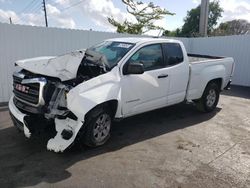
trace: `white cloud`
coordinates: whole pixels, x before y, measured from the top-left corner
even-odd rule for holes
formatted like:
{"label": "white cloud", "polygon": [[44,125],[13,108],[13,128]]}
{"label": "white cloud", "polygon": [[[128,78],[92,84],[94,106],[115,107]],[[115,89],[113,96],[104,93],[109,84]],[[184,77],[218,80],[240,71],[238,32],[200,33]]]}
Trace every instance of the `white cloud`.
{"label": "white cloud", "polygon": [[[135,18],[130,14],[125,11],[123,11],[115,5],[116,0],[83,0],[82,3],[78,4],[65,11],[62,12],[63,9],[75,4],[80,0],[51,0],[47,5],[47,9],[49,22],[49,26],[69,28],[76,28],[76,24],[73,17],[69,14],[76,12],[89,19],[93,21],[93,30],[97,26],[101,26],[103,30],[110,31],[115,31],[115,29],[112,25],[107,22],[107,17],[112,16],[118,21],[121,22],[126,19],[130,21],[135,22]],[[227,21],[235,19],[245,19],[250,22],[250,0],[219,0],[221,6],[224,10],[222,19],[219,21]],[[2,10],[0,7],[0,22],[9,22],[9,17],[13,18],[12,19],[13,23],[35,25],[44,26],[44,16],[42,11],[35,13],[21,13],[17,15],[14,11],[8,10]],[[167,19],[166,17],[161,20],[156,21],[155,24],[162,27],[167,28]],[[158,35],[159,31],[152,31],[147,33],[149,34]],[[191,0],[193,3],[198,5],[202,0]],[[0,2],[12,2],[9,0],[0,0]],[[141,5],[141,9],[146,5]],[[77,15],[76,13],[71,15]]]}
{"label": "white cloud", "polygon": [[0,21],[3,22],[9,22],[9,18],[11,17],[13,19],[17,20],[18,18],[18,17],[14,11],[8,10],[7,11],[0,9]]}
{"label": "white cloud", "polygon": [[[220,6],[223,8],[224,12],[222,13],[222,17],[220,21],[224,22],[225,21],[229,21],[235,19],[244,19],[250,22],[250,1],[248,0],[219,0]],[[199,5],[201,2],[201,0],[192,0],[193,3]]]}
{"label": "white cloud", "polygon": [[56,7],[51,5],[52,4],[47,4],[46,6],[47,10],[50,15],[60,15],[61,11],[57,8]]}
{"label": "white cloud", "polygon": [[13,23],[23,24],[27,25],[25,24],[29,25],[44,26],[44,17],[40,14],[35,14],[29,13],[27,14],[22,14],[21,13],[22,17],[21,16],[22,20],[18,19],[13,19]]}
{"label": "white cloud", "polygon": [[[250,1],[248,0],[219,0],[219,2],[224,11],[222,15],[222,17],[220,21],[222,21],[222,22],[231,20],[236,19],[244,19],[250,22]],[[192,0],[193,3],[197,5],[201,4],[201,0]]]}
{"label": "white cloud", "polygon": [[[9,17],[11,17],[14,24],[37,25],[35,26],[44,26],[44,17],[43,12],[42,10],[36,13],[20,13],[18,16],[14,11],[8,10],[4,10],[0,9],[0,21],[3,22],[9,22]],[[70,17],[70,16],[66,14],[62,14],[60,10],[54,6],[50,5],[52,4],[47,4],[47,11],[49,23],[50,26],[66,28],[75,28],[76,26],[74,19]]]}
{"label": "white cloud", "polygon": [[55,0],[56,5],[57,4],[64,5],[69,5],[70,4],[70,0]]}
{"label": "white cloud", "polygon": [[[229,20],[240,19],[244,19],[250,22],[250,1],[248,0],[219,0],[220,6],[223,8],[224,12],[222,13],[222,17],[220,20],[220,22],[231,21]],[[201,0],[192,0],[193,3],[199,5],[201,2]]]}
{"label": "white cloud", "polygon": [[222,21],[227,21],[235,19],[244,19],[250,22],[250,2],[245,0],[220,0],[220,4],[223,9],[224,9]]}
{"label": "white cloud", "polygon": [[[72,28],[76,27],[75,21],[70,14],[74,15],[81,14],[86,17],[93,22],[93,29],[96,26],[101,26],[104,30],[109,31],[115,31],[115,27],[114,27],[108,22],[107,17],[113,16],[116,21],[122,22],[126,20],[133,22],[137,21],[134,17],[125,10],[123,11],[114,4],[115,0],[84,0],[76,6],[72,6],[69,10],[68,8],[67,11],[63,11],[64,9],[76,4],[80,0],[55,0],[48,2],[47,7],[49,26],[61,27]],[[13,23],[35,25],[44,26],[44,18],[43,11],[36,13],[21,13],[20,15],[16,15],[16,13],[12,11],[6,11],[0,9],[0,21],[8,22],[8,19],[11,15]],[[163,19],[156,21],[155,24],[162,27],[167,28],[167,19],[163,17]],[[151,34],[158,35],[159,31],[151,31],[150,35]],[[144,8],[146,4],[139,6],[139,9]],[[77,12],[77,14],[74,13]]]}
{"label": "white cloud", "polygon": [[76,26],[75,22],[73,18],[66,14],[61,12],[57,7],[50,5],[52,4],[47,4],[48,19],[50,19],[51,22],[58,27],[71,28],[76,28]]}
{"label": "white cloud", "polygon": [[[93,21],[95,25],[101,26],[110,31],[114,31],[114,27],[108,23],[107,18],[109,16],[113,15],[115,19],[121,20],[125,20],[126,16],[126,13],[123,13],[119,8],[115,7],[115,6],[111,0],[103,0],[101,3],[100,0],[86,0],[77,6],[71,8],[71,12],[77,11],[83,14],[84,17],[87,17]],[[62,6],[62,8],[66,8],[73,4],[74,6],[74,2],[69,3],[71,2],[68,0],[56,0],[56,3]]]}
{"label": "white cloud", "polygon": [[119,8],[115,7],[115,6],[111,0],[103,0],[101,3],[100,0],[87,0],[78,7],[84,16],[88,16],[91,20],[93,20],[95,24],[103,27],[110,31],[114,31],[116,29],[110,24],[109,24],[107,19],[109,16],[113,16],[115,20],[119,21],[120,22],[124,21],[125,19],[132,20],[131,15],[129,15],[126,13],[121,11]]}
{"label": "white cloud", "polygon": [[[84,0],[82,3],[77,6],[73,7],[70,9],[72,12],[77,11],[81,13],[84,17],[88,17],[89,19],[93,21],[93,28],[95,25],[103,27],[106,31],[115,31],[115,27],[114,27],[109,23],[107,19],[108,17],[113,16],[116,21],[121,22],[127,20],[132,22],[136,22],[136,19],[130,14],[126,12],[128,11],[123,11],[114,4],[114,1],[110,0],[102,0],[100,3],[100,0]],[[66,8],[70,6],[70,5],[74,5],[75,2],[74,2],[67,0],[56,0],[55,2],[61,6],[62,8]],[[166,18],[161,19],[163,20],[159,20],[154,23],[157,25],[165,28],[167,27],[166,22],[167,24]],[[158,35],[159,31],[152,31],[148,34]],[[147,4],[143,4],[139,6],[139,10],[140,9],[144,8]]]}
{"label": "white cloud", "polygon": [[58,25],[62,25],[64,28],[68,28],[75,29],[76,27],[75,21],[71,18],[66,19],[64,18],[57,18],[56,21],[58,24]]}
{"label": "white cloud", "polygon": [[192,0],[193,3],[198,5],[199,4],[201,3],[201,0]]}

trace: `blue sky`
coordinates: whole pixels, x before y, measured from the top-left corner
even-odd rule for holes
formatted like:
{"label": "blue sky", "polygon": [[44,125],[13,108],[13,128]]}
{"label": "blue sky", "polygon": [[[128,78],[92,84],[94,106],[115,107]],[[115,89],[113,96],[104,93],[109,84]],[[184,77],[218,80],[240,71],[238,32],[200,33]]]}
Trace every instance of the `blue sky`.
{"label": "blue sky", "polygon": [[[133,21],[133,17],[127,13],[125,5],[119,0],[47,0],[47,9],[49,26],[54,27],[81,29],[90,29],[102,31],[116,31],[107,21],[107,16],[113,15],[116,20],[121,21],[127,19]],[[11,17],[14,24],[22,24],[44,26],[44,18],[42,8],[42,0],[0,0],[0,22],[8,22],[8,18]],[[163,19],[157,22],[156,24],[164,27],[165,29],[172,30],[182,26],[184,17],[186,16],[187,11],[197,6],[200,2],[200,0],[153,0],[154,4],[164,8],[177,14],[174,16],[167,16]],[[220,21],[226,21],[234,19],[246,19],[250,22],[250,0],[219,0],[220,3],[224,10],[223,16]],[[150,0],[142,0],[146,3]]]}

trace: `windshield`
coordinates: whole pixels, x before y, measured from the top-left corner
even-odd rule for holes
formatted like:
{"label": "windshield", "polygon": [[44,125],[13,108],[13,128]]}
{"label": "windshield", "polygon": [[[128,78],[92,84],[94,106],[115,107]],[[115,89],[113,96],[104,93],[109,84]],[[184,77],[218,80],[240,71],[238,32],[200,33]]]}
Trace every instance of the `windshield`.
{"label": "windshield", "polygon": [[131,43],[118,42],[112,41],[105,41],[92,47],[87,50],[93,51],[99,53],[104,56],[105,56],[106,62],[107,63],[109,68],[113,68],[119,61],[120,59],[124,57],[124,55],[135,45]]}

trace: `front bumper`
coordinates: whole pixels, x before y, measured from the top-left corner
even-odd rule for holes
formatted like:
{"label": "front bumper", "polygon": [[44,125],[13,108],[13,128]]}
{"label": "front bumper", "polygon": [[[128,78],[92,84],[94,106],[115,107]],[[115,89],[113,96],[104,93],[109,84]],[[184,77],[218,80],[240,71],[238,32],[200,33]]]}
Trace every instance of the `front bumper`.
{"label": "front bumper", "polygon": [[23,132],[24,131],[24,127],[22,126],[24,126],[22,122],[17,119],[10,111],[9,113],[11,118],[14,125],[19,131]]}
{"label": "front bumper", "polygon": [[15,97],[12,96],[9,102],[9,109],[10,113],[15,125],[16,125],[19,130],[23,131],[26,137],[29,138],[31,135],[31,133],[27,126],[26,122],[25,121],[25,116],[26,118],[27,114],[25,114],[20,111],[16,107],[13,101],[13,98]]}
{"label": "front bumper", "polygon": [[[54,120],[56,132],[56,135],[48,141],[47,145],[47,149],[50,150],[57,152],[62,152],[71,145],[74,141],[78,133],[84,122],[78,120],[74,120],[70,118],[62,119],[55,118]],[[21,112],[15,105],[13,100],[13,96],[12,96],[9,102],[9,110],[13,121],[16,126],[19,130],[23,131],[26,137],[29,138],[31,137],[31,133],[33,133],[31,124],[28,124],[30,116],[26,114]]]}

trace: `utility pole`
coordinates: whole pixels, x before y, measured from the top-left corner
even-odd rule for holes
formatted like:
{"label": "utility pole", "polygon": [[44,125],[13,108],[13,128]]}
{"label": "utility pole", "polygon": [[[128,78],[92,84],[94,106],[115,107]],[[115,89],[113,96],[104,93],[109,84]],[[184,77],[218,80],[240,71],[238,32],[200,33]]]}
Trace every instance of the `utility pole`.
{"label": "utility pole", "polygon": [[12,18],[10,16],[9,19],[10,24],[12,24]]}
{"label": "utility pole", "polygon": [[47,28],[48,26],[47,16],[46,5],[45,0],[43,0],[43,6],[45,18],[45,22]]}
{"label": "utility pole", "polygon": [[201,0],[200,17],[199,32],[201,36],[206,37],[207,35],[208,20],[209,8],[209,0]]}

